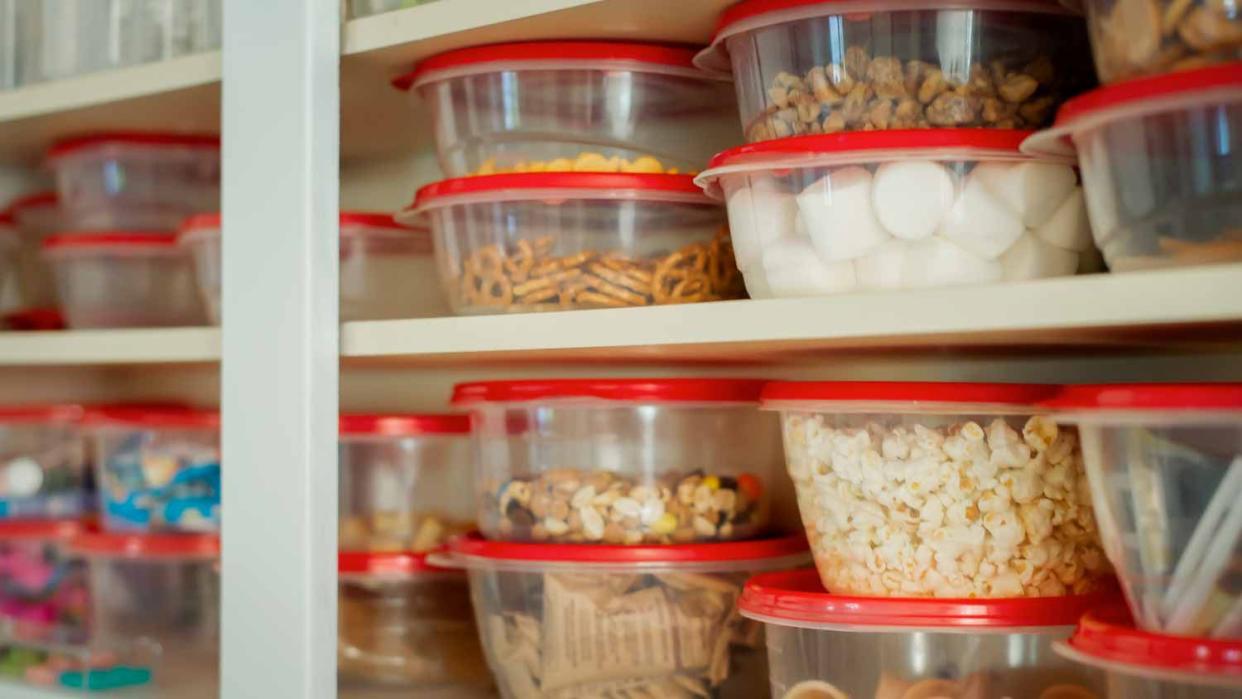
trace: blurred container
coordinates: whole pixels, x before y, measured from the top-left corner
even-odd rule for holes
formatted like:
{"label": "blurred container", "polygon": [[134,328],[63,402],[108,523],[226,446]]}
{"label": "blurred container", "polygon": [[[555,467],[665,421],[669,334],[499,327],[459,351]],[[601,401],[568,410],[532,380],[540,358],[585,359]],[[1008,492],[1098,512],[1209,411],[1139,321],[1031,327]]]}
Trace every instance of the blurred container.
{"label": "blurred container", "polygon": [[1139,76],[1198,69],[1211,64],[1242,60],[1242,5],[1233,0],[1086,0],[1085,4],[1096,68],[1102,82],[1109,83]]}
{"label": "blurred container", "polygon": [[17,259],[18,267],[17,282],[21,305],[25,308],[53,308],[57,305],[54,283],[48,263],[41,254],[42,242],[50,235],[66,229],[64,217],[55,191],[44,191],[17,198],[7,208],[20,234],[20,246]]}
{"label": "blurred container", "polygon": [[82,408],[74,405],[0,405],[0,518],[63,518],[81,516],[91,509],[90,475],[86,465],[85,440],[81,426]]}
{"label": "blurred container", "polygon": [[67,550],[70,540],[84,531],[85,525],[78,519],[0,519],[0,636],[7,640],[45,645],[83,643],[87,637],[88,597],[84,564]]}

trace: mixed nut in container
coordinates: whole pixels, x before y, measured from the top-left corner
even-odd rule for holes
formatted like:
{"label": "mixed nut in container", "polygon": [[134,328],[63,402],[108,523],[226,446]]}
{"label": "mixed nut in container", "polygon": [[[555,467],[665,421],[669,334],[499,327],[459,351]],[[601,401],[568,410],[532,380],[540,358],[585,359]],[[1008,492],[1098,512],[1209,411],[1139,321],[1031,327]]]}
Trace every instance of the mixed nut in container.
{"label": "mixed nut in container", "polygon": [[560,170],[587,153],[595,163],[577,170],[620,171],[622,161],[635,172],[653,172],[652,162],[683,172],[696,172],[711,155],[737,141],[737,129],[732,117],[733,94],[727,80],[701,72],[692,65],[693,52],[685,47],[602,41],[546,41],[471,47],[433,56],[393,83],[402,89],[412,89],[430,108],[440,166],[449,177],[519,170],[533,171],[534,163],[549,171]]}
{"label": "mixed nut in container", "polygon": [[954,127],[1033,129],[1049,124],[1060,102],[1092,85],[1089,48],[1083,20],[1053,0],[943,2],[936,0],[881,4],[824,0],[747,0],[725,11],[711,46],[696,57],[696,65],[714,71],[733,74],[746,142],[840,131]]}
{"label": "mixed nut in container", "polygon": [[537,173],[482,176],[441,181],[419,189],[412,207],[398,218],[410,224],[425,215],[432,230],[440,278],[454,313],[467,314],[629,307],[743,298],[743,282],[735,264],[723,210],[702,193],[689,175],[590,173]]}
{"label": "mixed nut in container", "polygon": [[1036,406],[1053,395],[1058,387],[1016,384],[857,382],[773,382],[764,390],[763,408],[781,411],[788,471],[796,487],[799,507],[824,588],[840,594],[898,597],[1047,597],[1090,592],[1109,574],[1109,565],[1101,549],[1076,429],[1055,423]]}
{"label": "mixed nut in container", "polygon": [[475,506],[469,418],[465,415],[437,414],[344,414],[340,420],[339,481],[339,546],[342,551],[422,554],[442,547],[449,536],[466,533],[474,528]]}
{"label": "mixed nut in container", "polygon": [[725,699],[751,699],[765,694],[767,667],[760,625],[742,618],[735,607],[745,579],[750,573],[795,567],[808,561],[802,537],[739,542],[658,546],[592,546],[498,542],[470,537],[453,540],[450,561],[469,572],[474,607],[487,660],[504,699],[599,699],[624,696],[687,699],[710,696]]}
{"label": "mixed nut in container", "polygon": [[1139,76],[1195,69],[1217,63],[1227,63],[1242,59],[1242,6],[1234,0],[1086,0],[1085,5],[1097,72],[1104,84]]}
{"label": "mixed nut in container", "polygon": [[79,405],[28,405],[0,406],[0,518],[57,518],[76,517],[86,513],[91,508],[85,441],[81,425],[83,410]]}
{"label": "mixed nut in container", "polygon": [[726,202],[735,258],[753,298],[814,296],[862,290],[906,289],[1016,281],[1070,275],[1089,267],[1095,256],[1081,188],[1070,155],[1024,156],[1019,148],[1030,132],[992,129],[926,129],[864,132],[798,137],[744,146],[719,154],[696,180],[711,195]]}
{"label": "mixed nut in container", "polygon": [[87,527],[82,521],[74,519],[0,519],[0,638],[43,644],[63,644],[80,643],[87,639],[88,593],[86,572],[82,561],[71,554],[68,548],[70,541]]}
{"label": "mixed nut in container", "polygon": [[780,451],[778,427],[772,416],[759,412],[757,402],[763,381],[727,379],[590,379],[572,380],[494,381],[457,385],[453,404],[470,410],[476,451],[479,528],[490,539],[605,544],[666,544],[755,538],[767,533],[772,490],[779,475]]}
{"label": "mixed nut in container", "polygon": [[813,569],[761,574],[747,582],[740,603],[741,615],[764,623],[770,669],[771,698],[776,699],[914,699],[948,698],[1097,699],[1103,687],[1102,673],[1058,657],[1052,645],[1069,637],[1081,615],[1107,598],[1102,595],[1092,595],[1003,599],[921,599],[848,596],[826,592]]}

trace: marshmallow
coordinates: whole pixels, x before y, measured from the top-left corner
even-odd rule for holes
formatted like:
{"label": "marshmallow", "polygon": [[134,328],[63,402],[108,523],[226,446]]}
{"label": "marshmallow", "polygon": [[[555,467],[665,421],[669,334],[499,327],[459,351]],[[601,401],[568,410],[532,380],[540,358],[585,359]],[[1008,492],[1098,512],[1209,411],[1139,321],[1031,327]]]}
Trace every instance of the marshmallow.
{"label": "marshmallow", "polygon": [[1074,192],[1066,199],[1050,219],[1034,231],[1035,235],[1050,244],[1065,250],[1086,251],[1092,247],[1091,231],[1087,216],[1083,192],[1077,187]]}
{"label": "marshmallow", "polygon": [[996,259],[1024,233],[1024,227],[1019,217],[985,186],[983,179],[976,176],[980,168],[976,168],[967,178],[957,201],[938,229],[938,234],[976,255],[991,260]]}
{"label": "marshmallow", "polygon": [[[1099,173],[1084,183],[1083,191],[1086,203],[1092,236],[1097,247],[1104,249],[1108,240],[1113,237],[1120,227],[1119,204],[1112,176],[1107,173]],[[1109,150],[1107,141],[1102,138],[1084,139],[1079,147],[1083,149],[1079,156],[1084,160],[1103,163],[1111,162],[1113,155]]]}
{"label": "marshmallow", "polygon": [[768,244],[792,232],[797,207],[792,193],[781,190],[773,178],[762,175],[752,175],[748,186],[741,187],[728,196],[726,205],[733,241],[735,258],[739,269],[746,269],[758,263],[762,249]]}
{"label": "marshmallow", "polygon": [[898,289],[903,287],[903,266],[907,245],[904,241],[895,240],[885,243],[855,262],[858,283],[862,288],[873,289]]}
{"label": "marshmallow", "polygon": [[853,262],[824,263],[808,242],[793,240],[781,240],[765,248],[763,254],[763,269],[768,288],[773,296],[782,297],[815,296],[844,292],[857,287]]}
{"label": "marshmallow", "polygon": [[1009,163],[993,162],[978,164],[972,172],[972,177],[980,181],[1013,211],[1017,213],[1024,225],[1028,227],[1038,227],[1051,218],[1065,198],[1073,191],[1077,183],[1077,178],[1072,167],[1059,164],[1035,162]]}
{"label": "marshmallow", "polygon": [[889,233],[903,240],[919,240],[933,235],[941,221],[953,206],[956,195],[955,179],[941,164],[930,161],[907,161],[880,165],[875,172],[872,187],[872,199],[876,216]]}
{"label": "marshmallow", "polygon": [[996,261],[982,258],[951,242],[938,236],[924,240],[909,243],[904,255],[902,276],[905,287],[915,288],[990,283],[1001,280],[1003,272],[1001,264]]}
{"label": "marshmallow", "polygon": [[872,177],[870,172],[860,167],[843,167],[811,184],[797,196],[798,210],[816,251],[823,260],[830,263],[859,257],[891,238],[875,216],[871,202]]}
{"label": "marshmallow", "polygon": [[742,271],[742,274],[748,295],[753,299],[763,299],[774,298],[766,278],[766,273],[762,264],[758,264],[746,270]]}
{"label": "marshmallow", "polygon": [[1016,281],[1052,277],[1066,276],[1074,274],[1079,264],[1079,254],[1074,251],[1062,249],[1047,242],[1033,234],[1025,234],[1000,258],[1005,281]]}

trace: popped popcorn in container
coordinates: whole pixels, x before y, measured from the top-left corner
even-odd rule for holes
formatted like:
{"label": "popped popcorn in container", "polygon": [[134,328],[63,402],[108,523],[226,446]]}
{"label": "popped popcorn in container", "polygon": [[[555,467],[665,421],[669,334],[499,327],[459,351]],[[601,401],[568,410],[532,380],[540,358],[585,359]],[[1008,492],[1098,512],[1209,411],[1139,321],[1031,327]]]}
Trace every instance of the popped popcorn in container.
{"label": "popped popcorn in container", "polygon": [[56,518],[75,517],[86,513],[91,507],[85,443],[81,425],[83,409],[74,405],[0,405],[0,518]]}
{"label": "popped popcorn in container", "polygon": [[763,390],[763,408],[781,412],[787,466],[796,488],[799,507],[823,585],[834,593],[899,597],[1045,597],[1089,592],[1110,569],[1101,549],[1076,429],[1059,426],[1036,406],[1056,393],[1056,386],[988,383],[884,382],[773,382]]}
{"label": "popped popcorn in container", "polygon": [[765,623],[772,699],[1000,699],[1095,699],[1103,688],[1103,673],[1063,659],[1054,652],[1054,643],[1068,638],[1082,613],[1107,600],[1107,592],[1084,595],[998,599],[941,599],[850,596],[825,592],[814,569],[761,574],[747,581],[739,604],[742,616]]}
{"label": "popped popcorn in container", "polygon": [[78,519],[0,519],[0,637],[12,641],[22,641],[40,644],[67,644],[84,642],[87,636],[88,593],[85,566],[68,548],[71,539],[87,529],[86,523]]}

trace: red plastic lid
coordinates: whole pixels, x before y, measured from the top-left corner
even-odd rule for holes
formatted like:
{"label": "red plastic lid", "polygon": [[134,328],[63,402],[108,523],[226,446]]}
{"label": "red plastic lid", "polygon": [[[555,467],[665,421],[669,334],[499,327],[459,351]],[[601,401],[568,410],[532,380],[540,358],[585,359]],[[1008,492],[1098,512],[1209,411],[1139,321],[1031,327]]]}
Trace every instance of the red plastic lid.
{"label": "red plastic lid", "polygon": [[164,557],[193,557],[210,558],[220,556],[220,540],[218,535],[210,534],[127,534],[100,532],[91,532],[75,537],[70,546],[78,553],[131,558]]}
{"label": "red plastic lid", "polygon": [[1174,410],[1237,411],[1242,410],[1242,383],[1182,383],[1178,384],[1107,384],[1065,386],[1045,403],[1050,407],[1110,410]]}
{"label": "red plastic lid", "polygon": [[9,539],[68,539],[78,536],[87,528],[87,523],[79,519],[50,519],[46,520],[28,519],[0,519],[0,540]]}
{"label": "red plastic lid", "polygon": [[67,232],[48,236],[41,245],[44,250],[75,248],[120,247],[161,248],[174,246],[177,238],[169,233],[145,233],[122,231],[100,231],[98,232]]}
{"label": "red plastic lid", "polygon": [[52,145],[47,154],[47,159],[53,159],[84,148],[115,143],[131,145],[150,146],[194,147],[220,149],[220,136],[211,134],[123,131],[88,134],[62,140]]}
{"label": "red plastic lid", "polygon": [[1033,406],[1054,396],[1060,387],[1056,385],[1032,384],[947,382],[806,382],[779,381],[766,384],[761,397],[765,406],[769,403],[789,401],[875,402],[990,405]]}
{"label": "red plastic lid", "polygon": [[[410,228],[397,222],[392,214],[379,212],[367,212],[354,211],[350,212],[341,212],[339,216],[339,222],[341,226],[352,225],[408,231]],[[185,219],[178,228],[178,232],[183,235],[192,231],[204,229],[219,229],[221,225],[221,213],[212,213],[198,214]]]}
{"label": "red plastic lid", "polygon": [[5,314],[0,318],[6,326],[13,330],[30,331],[60,330],[66,328],[62,314],[57,308],[29,308],[19,309]]}
{"label": "red plastic lid", "polygon": [[662,200],[672,198],[693,203],[712,203],[694,183],[693,175],[565,172],[561,173],[520,173],[474,176],[444,180],[424,186],[418,190],[409,210],[417,212],[455,203],[458,198],[486,202],[539,199],[558,201],[577,199],[645,199]]}
{"label": "red plastic lid", "polygon": [[43,405],[0,405],[0,423],[27,422],[76,421],[81,419],[84,413],[83,406],[70,404],[54,405],[41,404]]}
{"label": "red plastic lid", "polygon": [[1016,130],[973,128],[953,128],[937,129],[927,128],[845,132],[830,134],[816,134],[769,140],[728,149],[714,156],[709,163],[708,169],[749,162],[773,160],[775,156],[807,156],[848,152],[866,152],[891,150],[950,149],[979,149],[1018,154],[1022,142],[1034,132],[1027,130]]}
{"label": "red plastic lid", "polygon": [[1067,644],[1071,649],[1091,658],[1111,663],[1133,666],[1136,672],[1148,671],[1154,668],[1211,675],[1226,675],[1242,679],[1242,639],[1199,638],[1159,634],[1137,629],[1128,611],[1122,606],[1111,606],[1090,612],[1083,616]]}
{"label": "red plastic lid", "polygon": [[466,68],[465,74],[497,70],[488,66],[494,63],[525,63],[579,61],[588,63],[591,68],[606,69],[606,64],[634,64],[629,69],[642,71],[645,66],[678,69],[698,74],[698,70],[693,66],[694,50],[680,46],[603,41],[543,41],[476,46],[443,53],[420,62],[412,71],[393,80],[393,86],[404,90],[436,80],[442,73]]}
{"label": "red plastic lid", "polygon": [[729,562],[759,560],[797,555],[807,551],[806,539],[801,535],[778,538],[717,543],[656,545],[601,545],[524,543],[486,540],[478,532],[451,539],[449,547],[454,554],[491,560],[521,562],[607,564],[661,564]]}
{"label": "red plastic lid", "polygon": [[6,209],[6,212],[12,214],[22,209],[57,205],[59,201],[57,193],[53,191],[42,191],[20,197],[12,201]]}
{"label": "red plastic lid", "polygon": [[747,582],[738,605],[743,613],[766,622],[792,626],[904,627],[921,628],[954,627],[997,628],[1073,626],[1086,611],[1108,598],[1103,594],[1034,598],[989,599],[894,598],[835,595],[824,590],[816,569],[807,569],[761,574]]}
{"label": "red plastic lid", "polygon": [[127,406],[126,405],[91,407],[86,410],[84,421],[90,425],[102,425],[109,424],[156,428],[218,428],[220,424],[220,415],[218,410],[203,410],[179,407]]}
{"label": "red plastic lid", "polygon": [[340,551],[338,557],[338,571],[342,574],[399,576],[422,572],[430,572],[447,570],[427,563],[427,554],[410,552],[380,553],[349,551]]}
{"label": "red plastic lid", "polygon": [[342,414],[340,418],[340,434],[345,435],[414,436],[421,435],[462,435],[470,433],[469,415],[453,414]]}
{"label": "red plastic lid", "polygon": [[452,404],[468,404],[482,402],[522,402],[562,398],[587,398],[644,403],[663,402],[757,403],[766,381],[754,379],[562,379],[472,382],[454,386]]}

